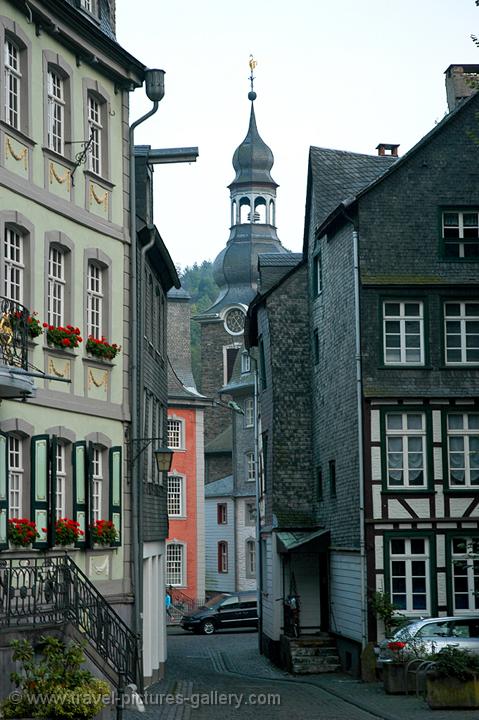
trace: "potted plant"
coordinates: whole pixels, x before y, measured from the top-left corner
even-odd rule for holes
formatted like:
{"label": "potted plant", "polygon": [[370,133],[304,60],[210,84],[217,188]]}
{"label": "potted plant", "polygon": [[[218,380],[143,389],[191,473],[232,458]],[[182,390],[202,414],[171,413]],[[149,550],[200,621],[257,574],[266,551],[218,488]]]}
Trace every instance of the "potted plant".
{"label": "potted plant", "polygon": [[408,642],[396,640],[391,641],[387,643],[387,649],[391,654],[391,661],[383,663],[382,667],[383,673],[383,682],[386,693],[391,694],[404,694],[417,691],[417,680],[416,675],[412,666],[412,661],[417,660],[425,660],[430,658],[431,654],[429,649],[421,640],[411,636],[403,638]]}
{"label": "potted plant", "polygon": [[118,346],[116,343],[110,344],[103,335],[100,339],[90,335],[87,340],[86,347],[87,352],[91,355],[102,359],[113,360],[121,350],[121,346]]}
{"label": "potted plant", "polygon": [[12,546],[25,548],[30,546],[40,535],[36,527],[36,523],[26,518],[10,518],[8,522],[7,534],[9,542]]}
{"label": "potted plant", "polygon": [[65,546],[72,545],[85,533],[80,528],[80,524],[76,521],[67,517],[63,518],[59,518],[55,524],[55,545]]}
{"label": "potted plant", "polygon": [[43,333],[43,329],[38,319],[38,313],[34,312],[29,315],[28,316],[18,310],[12,314],[11,319],[12,328],[14,329],[22,322],[26,323],[27,334],[32,340]]}
{"label": "potted plant", "polygon": [[10,643],[13,649],[12,659],[20,664],[21,671],[11,673],[11,679],[18,690],[0,703],[3,718],[42,718],[50,720],[92,720],[110,698],[110,688],[107,682],[96,678],[88,671],[81,667],[85,661],[82,646],[77,643],[66,644],[56,637],[44,636],[40,640],[41,660],[36,660],[33,645],[27,640],[15,640]]}
{"label": "potted plant", "polygon": [[94,543],[99,545],[106,546],[111,545],[118,540],[118,533],[113,522],[110,520],[96,520],[90,527],[91,536]]}
{"label": "potted plant", "polygon": [[427,702],[431,708],[479,708],[479,656],[459,647],[447,646],[435,656],[434,668],[427,675]]}
{"label": "potted plant", "polygon": [[46,330],[47,343],[58,348],[67,349],[76,348],[83,340],[80,334],[80,329],[71,325],[63,326],[54,326],[47,323],[43,323],[43,326]]}

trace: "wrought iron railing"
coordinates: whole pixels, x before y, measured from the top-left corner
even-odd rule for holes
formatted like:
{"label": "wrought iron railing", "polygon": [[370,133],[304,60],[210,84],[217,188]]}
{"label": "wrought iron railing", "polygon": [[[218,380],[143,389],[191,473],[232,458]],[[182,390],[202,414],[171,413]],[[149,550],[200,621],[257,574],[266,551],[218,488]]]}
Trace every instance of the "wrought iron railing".
{"label": "wrought iron railing", "polygon": [[78,567],[67,554],[60,556],[0,559],[0,628],[9,628],[23,626],[60,625],[69,621],[83,634],[103,660],[118,675],[119,683],[133,683],[142,688],[142,677],[137,637],[108,603],[90,580]]}
{"label": "wrought iron railing", "polygon": [[28,336],[28,322],[30,314],[27,308],[19,303],[0,296],[0,364],[8,365],[25,369],[25,371],[28,367],[28,348],[27,344]]}
{"label": "wrought iron railing", "polygon": [[191,612],[197,609],[203,605],[205,601],[204,598],[192,598],[177,588],[170,587],[168,591],[170,593],[172,601],[172,606],[184,614],[187,612]]}

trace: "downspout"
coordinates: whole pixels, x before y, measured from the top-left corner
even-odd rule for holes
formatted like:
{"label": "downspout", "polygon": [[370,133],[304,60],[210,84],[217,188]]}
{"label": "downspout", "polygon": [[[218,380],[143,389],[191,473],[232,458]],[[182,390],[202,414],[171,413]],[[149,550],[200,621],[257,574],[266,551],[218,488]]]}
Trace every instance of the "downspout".
{"label": "downspout", "polygon": [[260,506],[260,492],[259,459],[259,439],[258,406],[258,371],[256,358],[251,358],[254,362],[254,461],[255,475],[256,497],[255,507],[256,513],[256,554],[257,596],[258,618],[258,648],[259,654],[262,654],[262,636],[263,630],[262,611],[263,578],[262,569],[263,565],[262,560],[261,527]]}
{"label": "downspout", "polygon": [[355,321],[355,352],[357,407],[358,438],[359,484],[359,511],[360,533],[360,574],[361,596],[361,625],[362,647],[365,648],[367,643],[367,596],[366,573],[365,534],[364,482],[363,414],[362,391],[361,341],[360,314],[360,298],[359,237],[358,232],[353,224],[354,283]]}
{"label": "downspout", "polygon": [[136,185],[134,135],[135,128],[157,112],[159,101],[155,99],[152,109],[133,123],[129,128],[130,194],[130,221],[131,267],[130,300],[131,304],[132,342],[130,357],[131,400],[131,438],[130,449],[132,460],[132,550],[133,580],[135,599],[134,607],[133,628],[138,637],[142,638],[143,576],[143,546],[141,517],[143,501],[140,471],[141,464],[134,444],[136,439],[142,437],[142,421],[141,417],[142,397],[140,384],[139,359],[139,353],[141,346],[141,338],[139,324],[140,313],[136,294],[138,279],[137,259],[138,247],[136,228]]}
{"label": "downspout", "polygon": [[342,211],[344,217],[352,224],[353,252],[354,291],[355,331],[355,371],[357,410],[357,422],[358,426],[357,433],[358,448],[359,512],[360,569],[361,625],[361,640],[362,648],[366,647],[368,635],[367,630],[367,592],[366,569],[365,534],[365,516],[364,465],[363,406],[361,348],[360,303],[360,278],[359,255],[359,234],[353,219],[347,213],[343,206]]}

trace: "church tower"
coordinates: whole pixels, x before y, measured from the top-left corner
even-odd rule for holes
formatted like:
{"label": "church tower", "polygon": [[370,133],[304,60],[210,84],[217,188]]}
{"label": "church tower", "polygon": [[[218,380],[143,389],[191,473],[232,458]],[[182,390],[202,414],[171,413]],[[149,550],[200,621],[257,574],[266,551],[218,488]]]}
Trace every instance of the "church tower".
{"label": "church tower", "polygon": [[[270,174],[274,161],[273,152],[259,135],[256,122],[254,103],[257,96],[253,89],[253,71],[255,63],[251,61],[251,89],[247,97],[251,103],[249,125],[246,136],[234,153],[232,160],[235,176],[230,185],[231,224],[228,242],[214,261],[214,276],[220,290],[217,298],[211,307],[195,318],[201,325],[201,392],[205,395],[214,397],[229,381],[237,355],[243,346],[243,333],[246,310],[257,291],[258,269],[258,255],[264,253],[286,253],[276,233],[276,191],[278,186]],[[225,463],[223,469],[218,468],[217,476],[227,475],[226,453],[230,412],[219,406],[207,411],[205,419],[205,444],[213,443],[219,455],[223,451]],[[210,476],[209,481],[217,478]],[[231,446],[231,431],[229,441]]]}

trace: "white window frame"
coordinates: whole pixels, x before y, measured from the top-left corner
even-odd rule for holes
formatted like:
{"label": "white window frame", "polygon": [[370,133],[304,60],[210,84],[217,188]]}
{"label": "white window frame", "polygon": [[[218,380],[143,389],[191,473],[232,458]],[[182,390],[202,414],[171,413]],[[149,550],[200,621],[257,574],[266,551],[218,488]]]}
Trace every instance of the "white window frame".
{"label": "white window frame", "polygon": [[186,569],[186,546],[182,543],[167,543],[166,548],[165,570],[166,578],[166,586],[180,587],[185,585]]}
{"label": "white window frame", "polygon": [[65,290],[66,284],[65,275],[66,253],[54,245],[51,245],[49,251],[48,274],[48,321],[49,325],[58,326],[64,325],[65,307]]}
{"label": "white window frame", "polygon": [[[445,361],[447,365],[475,365],[479,364],[479,331],[468,333],[468,323],[474,323],[479,327],[479,301],[451,301],[444,303],[444,326],[445,348]],[[459,305],[459,315],[448,315],[448,306]],[[452,360],[448,359],[448,353],[460,350],[460,359]],[[474,304],[478,309],[476,315],[467,315],[467,306],[473,306]],[[449,347],[448,344],[452,337],[459,338],[459,346],[455,347]],[[478,357],[473,360],[468,360],[468,351],[475,350]],[[459,332],[448,332],[448,326],[451,330],[452,323],[457,323]],[[468,342],[475,336],[475,347],[468,347]]]}
{"label": "white window frame", "polygon": [[[221,503],[217,503],[217,525],[228,525],[228,503],[224,502],[219,502]],[[220,514],[221,516],[221,523],[220,520]]]}
{"label": "white window frame", "polygon": [[[383,301],[383,327],[384,361],[384,365],[400,365],[417,366],[424,365],[425,360],[424,345],[424,303],[421,301],[411,300],[397,300],[391,299]],[[413,336],[419,336],[419,348],[412,346],[407,348],[408,338]],[[399,305],[399,315],[395,314],[388,314],[387,305]],[[408,306],[418,306],[419,314],[408,314]],[[411,323],[419,323],[419,332],[409,332]],[[408,354],[418,350],[419,349],[419,359],[408,359]],[[399,351],[399,359],[388,359],[388,352],[396,352]],[[393,322],[399,324],[399,332],[391,332],[390,326]],[[392,337],[399,337],[399,346],[395,346],[390,344]]]}
{"label": "white window frame", "polygon": [[22,80],[21,67],[21,49],[14,41],[7,37],[4,42],[4,69],[5,91],[4,105],[5,111],[5,120],[8,125],[18,130],[21,128],[21,84]]}
{"label": "white window frame", "polygon": [[104,296],[103,269],[97,264],[93,262],[88,262],[87,273],[87,336],[92,336],[97,339],[101,339],[103,332],[103,304]]}
{"label": "white window frame", "polygon": [[80,4],[82,8],[83,9],[88,12],[91,13],[93,12],[93,0],[80,0]]}
{"label": "white window frame", "polygon": [[9,461],[8,466],[9,471],[8,480],[8,490],[9,516],[12,518],[19,518],[23,517],[23,492],[25,472],[24,465],[24,443],[22,438],[14,435],[8,435],[8,457]]}
{"label": "white window frame", "polygon": [[245,560],[246,576],[251,578],[256,576],[256,542],[253,538],[246,539],[245,548]]}
{"label": "white window frame", "polygon": [[88,139],[90,143],[88,155],[88,169],[92,172],[100,176],[102,175],[102,150],[103,138],[102,111],[102,102],[90,92],[87,97],[88,131]]}
{"label": "white window frame", "polygon": [[[478,210],[473,208],[466,210],[457,210],[453,208],[442,211],[442,235],[444,246],[444,251],[446,259],[450,259],[459,258],[457,259],[477,258],[478,254],[477,252],[469,256],[465,255],[465,246],[469,244],[474,244],[479,247],[479,214]],[[445,216],[448,215],[458,214],[458,221],[457,225],[445,225]],[[464,225],[464,215],[476,215],[477,219],[476,225]],[[448,255],[446,252],[446,245],[457,244],[458,248],[458,255]],[[457,228],[458,232],[458,237],[445,238],[446,227],[451,228]],[[476,228],[476,236],[473,238],[465,238],[465,228]]]}
{"label": "white window frame", "polygon": [[25,268],[24,259],[24,238],[22,234],[12,228],[6,226],[4,232],[4,296],[13,301],[23,304],[24,292],[24,272]]}
{"label": "white window frame", "polygon": [[185,502],[184,491],[185,477],[176,473],[172,473],[168,475],[167,484],[167,499],[168,517],[174,518],[183,517],[185,516]]}
{"label": "white window frame", "polygon": [[[390,595],[392,602],[396,604],[399,611],[406,615],[411,614],[430,614],[431,608],[430,567],[430,548],[429,539],[424,537],[410,538],[399,537],[394,539],[404,541],[404,553],[393,554],[392,549],[392,545],[393,539],[390,539],[389,551],[390,559]],[[425,582],[425,593],[414,592],[414,578],[424,578]],[[425,608],[413,607],[413,594],[421,595],[425,595]],[[405,592],[400,592],[394,591],[394,578],[405,578]],[[405,563],[405,575],[393,574],[393,563],[396,561]],[[424,541],[424,553],[413,553],[412,548],[412,543],[417,540]],[[424,575],[413,575],[413,571],[418,569],[413,566],[415,562],[425,562],[425,570]],[[401,607],[396,595],[406,595],[406,607]]]}
{"label": "white window frame", "polygon": [[[227,574],[229,565],[228,560],[229,549],[228,548],[228,541],[222,540],[218,541],[217,548],[217,556],[220,561],[218,564],[218,573],[223,574]],[[220,546],[222,546],[221,549],[221,556],[220,553]]]}
{"label": "white window frame", "polygon": [[49,69],[47,82],[48,94],[47,125],[47,142],[49,149],[61,155],[64,155],[65,141],[65,81],[58,71],[53,69]]}
{"label": "white window frame", "polygon": [[251,482],[255,482],[255,463],[254,452],[245,452],[246,476],[246,481]]}
{"label": "white window frame", "polygon": [[103,519],[102,514],[103,490],[103,483],[104,477],[103,473],[104,457],[103,450],[99,447],[93,447],[92,462],[92,518],[93,522]]}
{"label": "white window frame", "polygon": [[[425,413],[421,412],[399,412],[393,411],[385,413],[385,443],[386,468],[387,488],[392,489],[423,489],[427,487],[428,480],[427,473],[427,456],[426,447],[427,425]],[[411,482],[411,474],[417,469],[422,469],[423,479],[421,484]],[[410,456],[422,454],[422,468],[412,466],[410,462]],[[389,419],[394,416],[401,419],[401,427],[397,429],[389,426]],[[402,471],[402,483],[391,482],[390,473]],[[409,427],[411,417],[421,417],[421,428]],[[411,449],[412,441],[421,440],[421,450]],[[391,461],[393,456],[401,456],[401,465],[395,465]],[[401,438],[401,448],[397,447],[397,441]]]}
{"label": "white window frame", "polygon": [[246,374],[250,372],[251,370],[251,358],[248,352],[247,351],[243,351],[241,355],[241,372],[242,374]]}
{"label": "white window frame", "polygon": [[56,449],[56,456],[55,460],[56,466],[56,482],[55,505],[55,514],[57,520],[66,517],[66,497],[65,497],[67,477],[66,462],[66,445],[57,442]]}
{"label": "white window frame", "polygon": [[[464,537],[459,536],[451,538],[451,581],[452,585],[451,589],[454,611],[459,614],[471,612],[476,614],[479,609],[479,538],[475,537]],[[462,591],[456,592],[456,579],[461,580],[466,580],[467,591]],[[467,600],[467,607],[458,607],[456,603],[456,595],[466,596]],[[464,545],[463,549],[454,550],[454,541],[459,541]]]}
{"label": "white window frame", "polygon": [[[467,413],[469,412],[458,413],[452,412],[446,414],[447,448],[448,472],[448,484],[450,488],[459,489],[464,489],[468,488],[479,489],[479,479],[473,483],[471,477],[471,471],[479,470],[479,468],[471,466],[471,456],[477,455],[479,451],[471,447],[471,444],[479,445],[479,429],[474,427],[470,427],[471,422],[470,417],[479,418],[479,413],[475,412]],[[451,470],[459,470],[464,471],[464,483],[456,482],[452,481]],[[462,417],[462,428],[454,428],[450,426],[450,421],[452,417]],[[462,468],[457,463],[454,468],[451,461],[451,455],[463,455]],[[453,439],[462,438],[462,450],[458,445],[454,447]],[[474,439],[474,443],[470,442]]]}
{"label": "white window frame", "polygon": [[182,419],[174,417],[168,417],[168,448],[176,450],[180,449],[184,449],[184,422]]}
{"label": "white window frame", "polygon": [[245,427],[250,428],[254,426],[254,398],[249,397],[244,400],[244,407]]}

